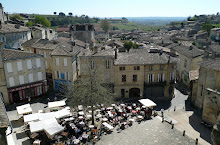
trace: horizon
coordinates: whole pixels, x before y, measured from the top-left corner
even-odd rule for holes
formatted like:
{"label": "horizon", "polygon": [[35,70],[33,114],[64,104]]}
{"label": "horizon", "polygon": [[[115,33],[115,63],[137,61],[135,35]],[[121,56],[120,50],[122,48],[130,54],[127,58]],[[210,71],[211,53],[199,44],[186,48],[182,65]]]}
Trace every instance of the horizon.
{"label": "horizon", "polygon": [[128,0],[123,0],[119,1],[113,0],[110,2],[106,1],[94,0],[93,1],[87,0],[76,1],[72,0],[64,0],[61,2],[58,0],[49,0],[45,1],[41,0],[36,1],[18,0],[20,1],[14,0],[2,0],[2,6],[4,7],[4,11],[11,14],[16,13],[36,14],[47,15],[53,15],[53,12],[57,12],[57,16],[61,12],[65,13],[67,16],[70,11],[75,15],[87,15],[90,17],[110,18],[113,17],[187,17],[197,15],[203,15],[201,14],[209,15],[216,14],[219,10],[218,6],[220,5],[220,1],[212,0],[208,3],[204,0],[193,0],[195,1],[186,0],[183,2],[178,2],[175,0],[170,0],[165,2],[162,0],[152,1],[148,2],[144,0],[139,0],[135,2]]}

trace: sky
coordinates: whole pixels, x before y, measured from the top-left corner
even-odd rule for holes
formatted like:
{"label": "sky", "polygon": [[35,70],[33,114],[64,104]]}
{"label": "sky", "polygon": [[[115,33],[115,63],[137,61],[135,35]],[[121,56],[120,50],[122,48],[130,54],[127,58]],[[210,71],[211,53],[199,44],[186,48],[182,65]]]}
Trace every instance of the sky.
{"label": "sky", "polygon": [[153,17],[185,17],[203,14],[216,14],[220,9],[220,0],[0,0],[0,3],[2,3],[5,12],[14,13],[24,13],[33,14],[31,13],[40,14],[53,14],[53,12],[63,12],[67,15],[70,11],[75,15],[80,15],[84,14],[93,17]]}

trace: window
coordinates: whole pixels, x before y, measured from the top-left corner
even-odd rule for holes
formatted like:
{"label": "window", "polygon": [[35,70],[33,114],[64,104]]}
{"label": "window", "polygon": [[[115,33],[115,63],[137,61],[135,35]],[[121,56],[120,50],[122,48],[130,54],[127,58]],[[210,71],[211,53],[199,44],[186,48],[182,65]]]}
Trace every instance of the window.
{"label": "window", "polygon": [[30,83],[33,82],[33,74],[29,74],[28,77]]}
{"label": "window", "polygon": [[148,74],[148,82],[154,82],[154,74]]}
{"label": "window", "polygon": [[185,60],[184,63],[184,67],[188,66],[187,65],[187,60]]}
{"label": "window", "polygon": [[55,71],[55,78],[58,79],[60,78],[59,71]]}
{"label": "window", "polygon": [[134,70],[140,70],[140,66],[134,66]]}
{"label": "window", "polygon": [[67,66],[67,58],[64,58],[64,66]]}
{"label": "window", "polygon": [[59,58],[57,58],[55,59],[56,63],[56,66],[59,66]]}
{"label": "window", "polygon": [[45,51],[44,54],[44,58],[47,58],[46,53]]}
{"label": "window", "polygon": [[41,66],[40,58],[37,58],[36,60],[36,64],[37,68],[40,68]]}
{"label": "window", "polygon": [[37,52],[40,54],[41,54],[41,51]]}
{"label": "window", "polygon": [[31,60],[27,60],[27,69],[32,69],[32,61]]}
{"label": "window", "polygon": [[94,69],[94,65],[95,65],[93,60],[92,62],[91,60],[91,69]]}
{"label": "window", "polygon": [[12,64],[11,63],[7,63],[6,65],[7,67],[7,71],[8,73],[12,72]]}
{"label": "window", "polygon": [[122,82],[126,82],[126,75],[122,75]]}
{"label": "window", "polygon": [[42,80],[42,72],[38,72],[37,74],[38,78],[38,81]]}
{"label": "window", "polygon": [[65,72],[65,78],[66,80],[70,80],[70,77],[69,72]]}
{"label": "window", "polygon": [[110,61],[108,60],[106,60],[106,69],[109,69],[110,67]]}
{"label": "window", "polygon": [[201,87],[201,96],[203,96],[203,84]]}
{"label": "window", "polygon": [[160,65],[160,70],[163,70],[164,69],[163,65]]}
{"label": "window", "polygon": [[137,75],[133,75],[133,82],[137,82]]}
{"label": "window", "polygon": [[164,82],[164,73],[160,74],[158,74],[158,82]]}
{"label": "window", "polygon": [[6,42],[6,37],[3,37],[3,42]]}
{"label": "window", "polygon": [[12,87],[15,85],[14,82],[14,77],[9,77],[9,86]]}
{"label": "window", "polygon": [[172,82],[175,78],[174,72],[171,72],[170,75],[170,79]]}
{"label": "window", "polygon": [[24,76],[23,75],[19,75],[19,83],[20,85],[24,84]]}
{"label": "window", "polygon": [[61,75],[61,79],[65,79],[65,74],[63,73],[61,73],[60,77]]}
{"label": "window", "polygon": [[20,61],[17,62],[17,67],[18,71],[22,71],[22,62]]}
{"label": "window", "polygon": [[149,70],[153,70],[153,66],[151,64],[149,67]]}
{"label": "window", "polygon": [[125,97],[125,89],[121,89],[121,97]]}
{"label": "window", "polygon": [[125,67],[119,67],[120,72],[121,71],[125,70]]}

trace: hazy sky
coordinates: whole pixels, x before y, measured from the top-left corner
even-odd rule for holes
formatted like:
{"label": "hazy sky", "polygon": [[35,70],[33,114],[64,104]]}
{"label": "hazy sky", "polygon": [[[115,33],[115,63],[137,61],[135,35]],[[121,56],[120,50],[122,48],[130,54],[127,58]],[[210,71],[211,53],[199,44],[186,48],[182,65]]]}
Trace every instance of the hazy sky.
{"label": "hazy sky", "polygon": [[0,0],[3,5],[5,12],[14,13],[26,13],[49,14],[53,14],[53,12],[63,12],[67,15],[70,11],[75,15],[80,15],[84,14],[93,17],[93,16],[102,17],[123,17],[121,16],[130,17],[138,17],[161,16],[175,17],[182,16],[192,16],[195,14],[199,15],[200,14],[216,14],[220,9],[220,0]]}

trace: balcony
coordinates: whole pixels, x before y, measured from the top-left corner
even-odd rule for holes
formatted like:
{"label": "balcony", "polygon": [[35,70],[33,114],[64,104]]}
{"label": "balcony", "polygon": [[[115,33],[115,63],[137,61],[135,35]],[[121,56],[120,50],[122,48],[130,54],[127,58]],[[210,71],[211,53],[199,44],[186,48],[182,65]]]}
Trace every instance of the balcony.
{"label": "balcony", "polygon": [[150,87],[155,86],[165,86],[166,85],[166,81],[162,81],[164,82],[146,82],[144,83],[145,87],[147,87],[152,86]]}
{"label": "balcony", "polygon": [[170,80],[169,84],[170,83],[171,84],[175,84],[175,80]]}

